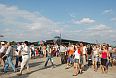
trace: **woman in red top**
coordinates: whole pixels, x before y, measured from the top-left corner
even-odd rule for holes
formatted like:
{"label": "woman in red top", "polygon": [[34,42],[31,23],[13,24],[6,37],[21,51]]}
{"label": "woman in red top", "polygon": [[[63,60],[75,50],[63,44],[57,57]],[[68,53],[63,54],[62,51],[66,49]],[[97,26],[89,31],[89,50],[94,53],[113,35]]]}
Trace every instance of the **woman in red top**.
{"label": "woman in red top", "polygon": [[101,54],[101,65],[102,73],[107,72],[107,66],[106,68],[107,59],[109,55],[108,51],[106,46],[103,45],[103,50]]}

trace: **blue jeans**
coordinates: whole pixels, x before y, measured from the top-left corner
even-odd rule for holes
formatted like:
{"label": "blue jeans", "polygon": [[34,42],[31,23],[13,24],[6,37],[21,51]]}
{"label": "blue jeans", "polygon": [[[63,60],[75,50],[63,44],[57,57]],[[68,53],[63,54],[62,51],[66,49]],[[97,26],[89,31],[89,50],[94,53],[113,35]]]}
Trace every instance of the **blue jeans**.
{"label": "blue jeans", "polygon": [[71,63],[71,65],[74,61],[72,55],[68,57],[67,62],[67,63]]}
{"label": "blue jeans", "polygon": [[12,57],[10,56],[9,55],[6,59],[4,68],[4,72],[7,72],[9,65],[11,66],[15,73],[15,67],[12,61]]}
{"label": "blue jeans", "polygon": [[33,54],[35,58],[35,51],[31,51],[31,57]]}
{"label": "blue jeans", "polygon": [[46,67],[49,60],[50,60],[51,63],[53,67],[54,66],[53,61],[53,60],[52,56],[47,56],[47,61],[46,59],[45,67]]}
{"label": "blue jeans", "polygon": [[18,63],[19,61],[22,62],[22,56],[16,56],[16,61],[15,68],[19,67],[18,66]]}

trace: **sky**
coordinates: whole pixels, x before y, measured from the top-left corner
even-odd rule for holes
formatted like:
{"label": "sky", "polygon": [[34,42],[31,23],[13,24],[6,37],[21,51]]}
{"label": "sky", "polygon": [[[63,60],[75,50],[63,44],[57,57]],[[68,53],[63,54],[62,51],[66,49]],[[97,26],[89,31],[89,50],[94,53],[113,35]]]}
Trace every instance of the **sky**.
{"label": "sky", "polygon": [[116,42],[116,0],[0,0],[0,35],[4,35],[4,37],[2,38],[0,38],[0,40],[15,41],[26,41],[24,40],[33,41],[38,41],[43,40],[52,39],[56,36],[60,35],[61,32],[61,37],[65,39],[75,40],[82,41],[97,43],[106,43],[115,44]]}

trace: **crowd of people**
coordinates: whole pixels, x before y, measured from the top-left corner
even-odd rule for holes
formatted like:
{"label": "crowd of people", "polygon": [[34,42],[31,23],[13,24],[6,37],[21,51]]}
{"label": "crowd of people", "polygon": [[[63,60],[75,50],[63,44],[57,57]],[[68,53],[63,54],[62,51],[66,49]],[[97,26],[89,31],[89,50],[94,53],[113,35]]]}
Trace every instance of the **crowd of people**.
{"label": "crowd of people", "polygon": [[[82,43],[73,44],[67,45],[63,44],[59,46],[56,44],[53,45],[49,44],[43,44],[38,46],[34,46],[34,44],[29,45],[27,41],[21,43],[17,43],[16,47],[14,49],[13,44],[12,46],[10,42],[1,42],[0,51],[0,66],[4,67],[3,68],[3,72],[6,73],[7,73],[9,65],[11,66],[14,72],[17,72],[17,67],[18,69],[20,65],[20,72],[16,75],[22,75],[22,72],[25,66],[27,68],[27,72],[29,72],[29,63],[30,59],[36,59],[36,56],[43,57],[43,58],[47,58],[45,63],[44,66],[46,69],[49,59],[51,63],[53,68],[55,68],[56,67],[53,61],[53,57],[60,57],[61,59],[61,64],[66,64],[66,68],[64,69],[68,69],[73,66],[74,68],[74,72],[73,76],[77,76],[79,74],[83,74],[81,73],[87,69],[87,68],[92,67],[95,72],[97,72],[98,68],[101,68],[102,73],[107,73],[108,71],[108,67],[113,65],[113,57],[112,53],[114,52],[113,48],[107,44],[105,44],[105,43],[101,45],[95,44],[94,45],[88,44],[87,45]],[[15,64],[13,61],[14,55],[15,57]]]}
{"label": "crowd of people", "polygon": [[105,44],[99,45],[86,45],[82,43],[78,43],[80,44],[70,45],[67,47],[63,45],[62,45],[60,49],[62,50],[61,53],[61,60],[63,64],[64,61],[63,60],[67,53],[67,65],[66,69],[68,69],[73,66],[74,68],[74,72],[73,76],[77,76],[79,74],[83,74],[81,73],[87,69],[87,68],[92,67],[93,67],[93,69],[96,73],[99,67],[100,68],[101,68],[102,73],[107,73],[108,71],[108,67],[110,66],[112,67],[114,59],[113,61],[114,56],[113,58],[113,52],[115,52],[112,47],[107,44],[103,43]]}
{"label": "crowd of people", "polygon": [[[30,50],[28,46],[28,42],[26,40],[22,45],[18,44],[17,47],[17,49],[18,50],[14,51],[14,49],[10,42],[6,43],[5,42],[1,42],[0,57],[0,65],[2,61],[3,63],[3,72],[6,73],[7,73],[9,65],[11,66],[14,72],[16,72],[16,68],[18,67],[18,63],[20,60],[21,64],[20,73],[17,74],[20,75],[21,75],[23,70],[24,66],[26,66],[28,71],[29,71],[29,62]],[[13,61],[14,53],[15,52],[16,54],[16,64],[14,65]]]}

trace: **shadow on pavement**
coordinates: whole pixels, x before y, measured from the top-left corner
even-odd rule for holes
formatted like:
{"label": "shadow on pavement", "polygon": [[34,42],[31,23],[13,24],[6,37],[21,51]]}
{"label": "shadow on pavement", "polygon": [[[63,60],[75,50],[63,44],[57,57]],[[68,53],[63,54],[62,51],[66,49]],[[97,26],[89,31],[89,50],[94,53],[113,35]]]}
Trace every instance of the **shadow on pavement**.
{"label": "shadow on pavement", "polygon": [[46,61],[40,61],[42,62],[37,62],[31,63],[29,64],[30,68],[33,67],[40,65]]}
{"label": "shadow on pavement", "polygon": [[[29,72],[20,76],[13,76],[9,78],[26,78],[31,74],[37,71],[44,70],[45,69],[53,67],[52,66],[51,64],[50,66],[39,68],[41,69],[37,69]],[[41,64],[31,63],[32,66],[30,67],[33,67]],[[54,66],[56,66],[54,69],[57,67],[61,66],[62,65],[64,64],[59,64]],[[43,63],[42,61],[41,63]],[[40,63],[40,62],[39,61],[39,63]]]}
{"label": "shadow on pavement", "polygon": [[83,70],[86,71],[88,70],[90,66],[86,65],[85,65]]}

